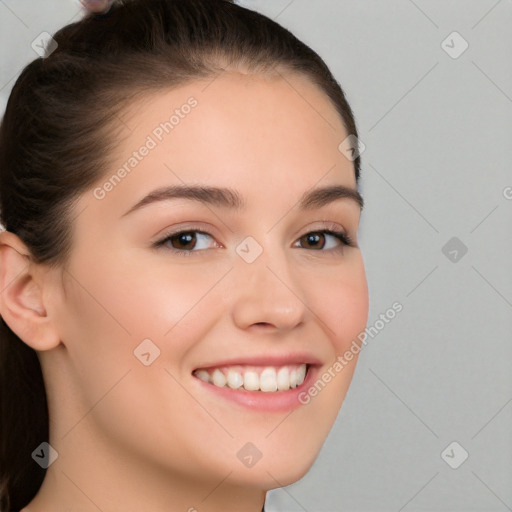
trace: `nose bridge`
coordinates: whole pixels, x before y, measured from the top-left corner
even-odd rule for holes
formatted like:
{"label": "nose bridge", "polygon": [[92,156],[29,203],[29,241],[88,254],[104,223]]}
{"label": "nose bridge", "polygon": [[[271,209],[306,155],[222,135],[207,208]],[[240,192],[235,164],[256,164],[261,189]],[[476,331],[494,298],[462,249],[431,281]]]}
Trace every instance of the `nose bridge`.
{"label": "nose bridge", "polygon": [[236,249],[237,255],[233,277],[235,284],[233,308],[233,317],[236,324],[243,329],[253,324],[269,324],[281,329],[287,329],[292,328],[303,321],[307,309],[305,305],[305,298],[294,277],[291,263],[285,252],[284,248],[273,246],[268,241],[264,246],[251,237],[247,237]]}

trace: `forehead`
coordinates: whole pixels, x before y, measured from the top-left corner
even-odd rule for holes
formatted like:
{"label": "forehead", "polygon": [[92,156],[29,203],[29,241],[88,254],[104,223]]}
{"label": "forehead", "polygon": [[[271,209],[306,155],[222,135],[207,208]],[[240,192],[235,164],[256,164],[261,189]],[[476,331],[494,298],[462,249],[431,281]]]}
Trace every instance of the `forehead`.
{"label": "forehead", "polygon": [[199,183],[212,186],[224,186],[240,190],[243,196],[257,195],[271,203],[272,197],[282,199],[287,195],[298,197],[307,189],[317,185],[343,184],[355,188],[354,165],[339,151],[338,146],[347,136],[340,116],[324,92],[304,77],[295,74],[253,75],[236,72],[225,72],[208,80],[195,81],[174,89],[145,95],[126,108],[119,116],[121,135],[116,145],[110,175],[124,168],[122,182],[109,193],[109,205],[125,209],[150,190],[158,186]]}
{"label": "forehead", "polygon": [[[217,76],[200,81],[195,81],[175,89],[149,94],[129,106],[122,115],[129,125],[130,133],[125,133],[127,146],[134,147],[143,137],[156,131],[156,142],[161,146],[173,147],[175,156],[183,143],[192,143],[189,137],[195,138],[195,147],[210,145],[210,149],[218,147],[220,152],[230,146],[233,159],[237,154],[236,147],[243,147],[244,153],[251,147],[262,156],[280,147],[280,155],[291,157],[293,153],[298,155],[308,149],[313,158],[315,148],[325,152],[327,146],[331,157],[338,156],[338,145],[347,135],[340,116],[326,94],[303,75],[281,72],[270,75],[246,74],[235,71],[226,71]],[[187,104],[193,97],[196,106],[190,108]],[[189,158],[195,156],[188,151]]]}

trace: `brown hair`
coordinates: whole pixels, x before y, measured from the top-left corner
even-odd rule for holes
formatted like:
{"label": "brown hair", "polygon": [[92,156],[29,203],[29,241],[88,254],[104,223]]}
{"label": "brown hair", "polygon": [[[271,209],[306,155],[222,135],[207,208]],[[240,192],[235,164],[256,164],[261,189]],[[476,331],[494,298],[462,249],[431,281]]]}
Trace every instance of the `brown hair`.
{"label": "brown hair", "polygon": [[[170,88],[198,79],[208,78],[227,68],[242,68],[257,74],[279,70],[300,72],[324,91],[340,115],[348,134],[358,135],[351,109],[340,86],[320,57],[291,33],[267,17],[226,0],[118,0],[105,14],[90,14],[78,22],[66,26],[53,35],[58,47],[46,57],[36,59],[26,66],[13,87],[0,128],[0,219],[5,229],[18,235],[28,248],[34,261],[53,266],[64,264],[70,253],[72,237],[72,220],[69,214],[73,202],[109,170],[109,157],[116,142],[114,121],[133,96]],[[49,439],[48,413],[44,383],[37,353],[16,336],[1,319],[0,331],[0,512],[19,510],[28,504],[40,488],[46,472],[32,458],[31,454],[40,443]],[[358,155],[354,162],[356,182],[359,178],[360,161]]]}

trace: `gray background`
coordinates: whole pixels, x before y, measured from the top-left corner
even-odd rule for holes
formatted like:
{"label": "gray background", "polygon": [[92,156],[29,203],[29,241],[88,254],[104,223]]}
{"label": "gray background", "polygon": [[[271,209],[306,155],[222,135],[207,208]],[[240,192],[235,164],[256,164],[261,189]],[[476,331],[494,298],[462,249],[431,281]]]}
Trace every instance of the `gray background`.
{"label": "gray background", "polygon": [[[268,511],[407,511],[512,511],[512,270],[512,161],[510,140],[512,133],[512,0],[245,0],[240,3],[269,15],[309,44],[326,60],[343,87],[354,110],[363,144],[361,190],[366,202],[360,229],[360,241],[365,259],[370,290],[369,326],[397,300],[404,309],[369,342],[360,355],[359,366],[338,420],[313,468],[300,482],[269,494]],[[37,57],[30,44],[43,30],[50,33],[82,15],[76,0],[0,0],[0,111],[22,66]],[[464,449],[470,456],[455,470],[447,464],[459,465]],[[458,444],[442,458],[441,454],[454,440]],[[443,248],[454,236],[456,245]],[[465,40],[470,46],[459,56]]]}

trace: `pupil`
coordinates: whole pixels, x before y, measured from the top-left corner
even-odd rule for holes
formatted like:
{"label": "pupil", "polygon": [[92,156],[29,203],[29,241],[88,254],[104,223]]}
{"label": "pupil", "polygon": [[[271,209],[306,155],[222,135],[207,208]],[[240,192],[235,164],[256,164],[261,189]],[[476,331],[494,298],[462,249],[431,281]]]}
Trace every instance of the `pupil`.
{"label": "pupil", "polygon": [[180,245],[186,245],[184,246],[191,244],[194,240],[194,235],[190,233],[183,233],[178,236],[178,241]]}
{"label": "pupil", "polygon": [[318,244],[320,240],[320,234],[310,234],[307,236],[307,240],[308,244],[313,245]]}

